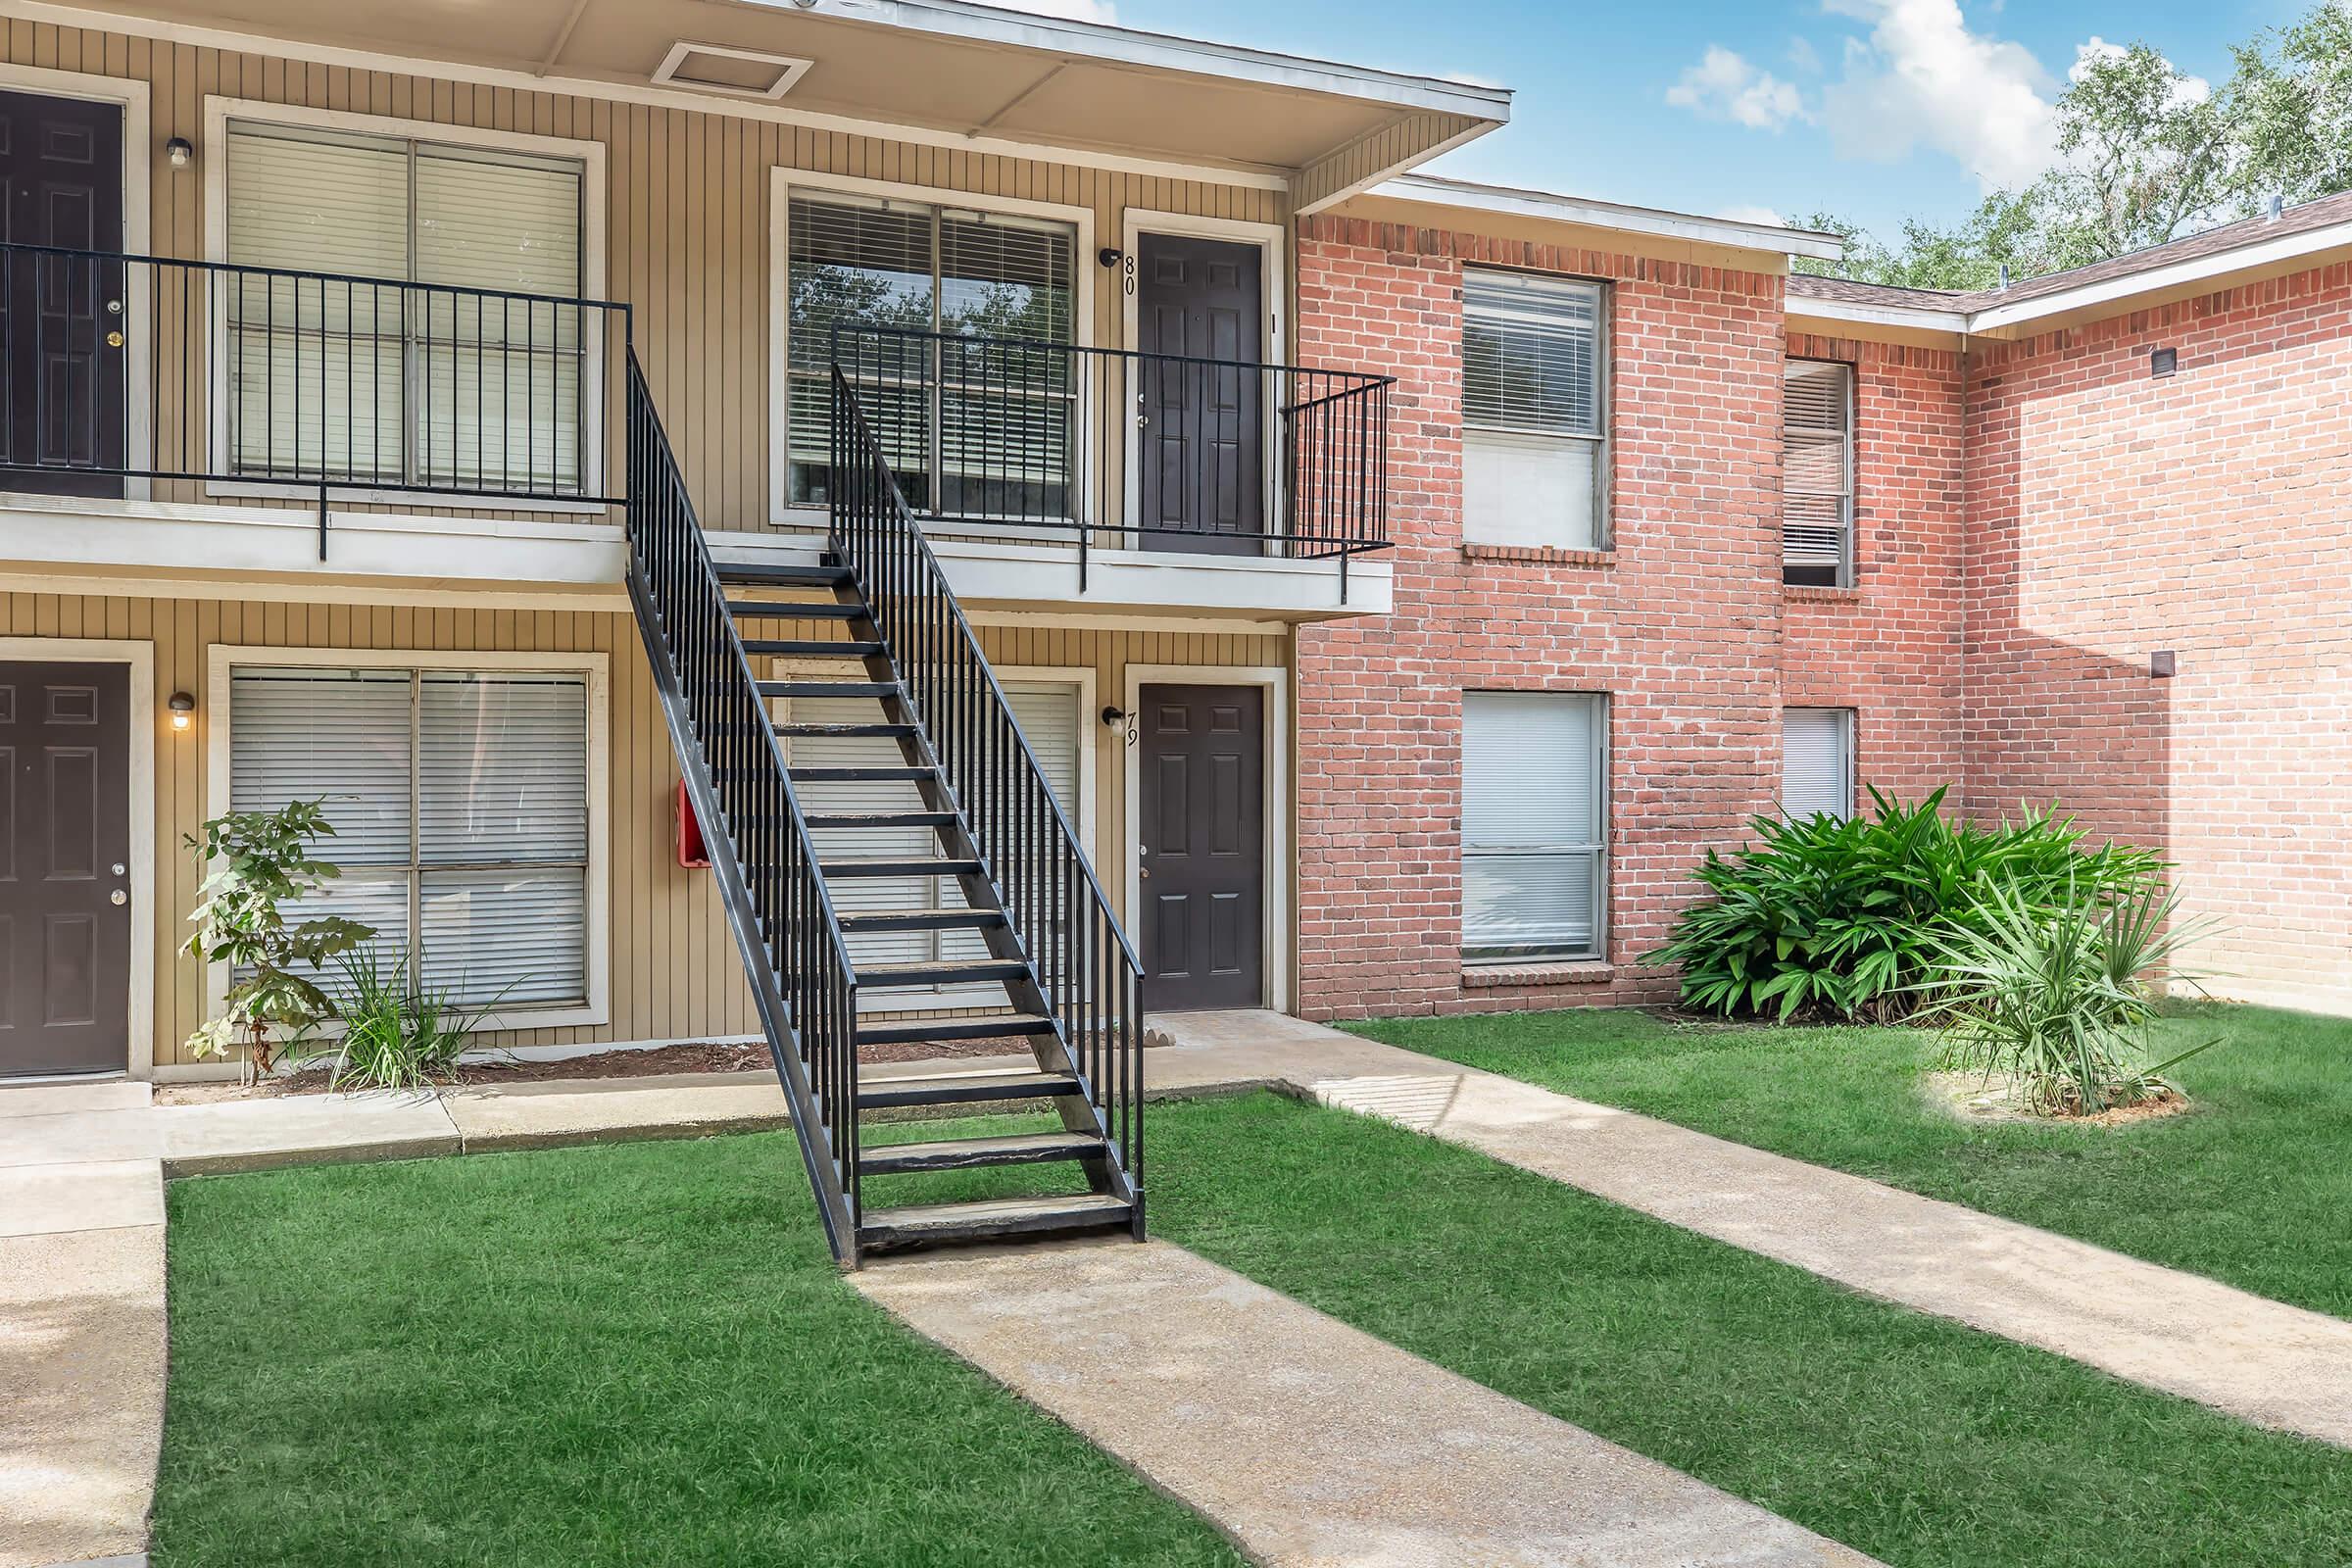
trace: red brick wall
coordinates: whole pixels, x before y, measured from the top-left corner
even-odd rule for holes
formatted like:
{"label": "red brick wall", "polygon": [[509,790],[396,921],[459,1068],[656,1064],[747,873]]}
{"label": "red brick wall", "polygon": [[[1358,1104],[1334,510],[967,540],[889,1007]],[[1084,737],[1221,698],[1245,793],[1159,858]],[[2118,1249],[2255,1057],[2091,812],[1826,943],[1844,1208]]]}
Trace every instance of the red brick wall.
{"label": "red brick wall", "polygon": [[[2344,834],[2352,815],[2352,269],[2339,265],[2009,344],[1978,344],[1968,373],[1968,795],[1980,814],[2053,800],[2099,830],[2166,849],[2189,907],[2227,921],[2230,933],[2199,952],[2221,993],[2340,1010],[2352,1008],[2352,860]],[[2179,374],[2152,380],[2148,353],[2162,346],[2179,351]],[[2179,678],[2150,679],[2149,655],[2176,651]]]}
{"label": "red brick wall", "polygon": [[1909,800],[1950,785],[1949,802],[1959,807],[1963,601],[1962,455],[1963,384],[1959,351],[1792,334],[1787,347],[1790,356],[1844,362],[1855,368],[1856,414],[1854,587],[1788,589],[1783,657],[1783,700],[1788,706],[1854,708],[1858,781]]}
{"label": "red brick wall", "polygon": [[[1299,1007],[1306,1017],[1342,1017],[1658,999],[1672,993],[1668,978],[1634,961],[1660,943],[1704,846],[1738,842],[1746,819],[1776,797],[1781,619],[1777,513],[1783,330],[1781,278],[1773,275],[1324,217],[1302,222],[1298,276],[1300,358],[1396,374],[1391,442],[1396,610],[1389,617],[1303,627],[1298,638]],[[1459,715],[1464,689],[1604,691],[1611,695],[1610,973],[1578,984],[1466,984],[1459,953]],[[1461,266],[1470,261],[1608,280],[1612,369],[1612,552],[1542,559],[1464,550],[1460,512],[1459,345]]]}

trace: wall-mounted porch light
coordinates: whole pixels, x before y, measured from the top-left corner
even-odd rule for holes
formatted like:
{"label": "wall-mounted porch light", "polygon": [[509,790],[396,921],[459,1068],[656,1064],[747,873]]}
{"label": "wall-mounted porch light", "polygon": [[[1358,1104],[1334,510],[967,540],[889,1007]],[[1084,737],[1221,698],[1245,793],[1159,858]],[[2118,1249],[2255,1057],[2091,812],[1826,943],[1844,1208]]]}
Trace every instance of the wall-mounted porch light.
{"label": "wall-mounted porch light", "polygon": [[168,141],[165,148],[170,166],[175,170],[185,170],[192,161],[194,149],[192,143],[183,137],[174,136]]}
{"label": "wall-mounted porch light", "polygon": [[176,731],[185,731],[191,726],[195,704],[194,697],[183,691],[172,694],[168,701],[172,727]]}

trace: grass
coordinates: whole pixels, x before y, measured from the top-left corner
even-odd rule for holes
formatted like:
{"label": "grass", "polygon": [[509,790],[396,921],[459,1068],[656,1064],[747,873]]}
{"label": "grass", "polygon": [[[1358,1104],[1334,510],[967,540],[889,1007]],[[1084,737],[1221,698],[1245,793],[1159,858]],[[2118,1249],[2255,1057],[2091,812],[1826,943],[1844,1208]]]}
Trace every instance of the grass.
{"label": "grass", "polygon": [[1373,1121],[1260,1097],[1157,1109],[1152,1184],[1157,1233],[1448,1368],[1738,1494],[1899,1568],[2207,1568],[2218,1563],[2341,1568],[2352,1541],[2352,1454],[2273,1433],[1955,1324],[1884,1304],[1462,1150]]}
{"label": "grass", "polygon": [[845,1285],[828,1259],[789,1137],[762,1136],[300,1170],[175,1183],[171,1189],[172,1377],[154,1533],[158,1568],[485,1564],[1032,1565],[1088,1557],[1181,1568],[1242,1561],[1208,1527],[1068,1431],[904,1329]]}
{"label": "grass", "polygon": [[2189,1115],[2118,1127],[1965,1122],[1929,1101],[1919,1082],[1935,1052],[1931,1037],[1912,1030],[1672,1024],[1637,1011],[1587,1010],[1373,1022],[1352,1027],[1373,1038],[1983,1209],[2335,1315],[2352,1317],[2352,1162],[2343,1152],[2352,1118],[2352,1022],[2249,1006],[2184,1005],[2159,1024],[2158,1052],[2165,1055],[2218,1035],[2223,1041],[2174,1073],[2197,1105]]}
{"label": "grass", "polygon": [[[467,1564],[564,1563],[1234,1564],[1205,1526],[1063,1430],[904,1332],[842,1284],[825,1260],[788,1137],[756,1135],[210,1179],[172,1187],[172,1381],[157,1524],[159,1568],[206,1564]],[[1900,1568],[2202,1568],[2216,1562],[2342,1568],[2352,1532],[2352,1454],[2262,1430],[2030,1348],[1885,1304],[1461,1150],[1346,1113],[1262,1096],[1152,1107],[1151,1183],[1154,1231],[1434,1361],[1773,1509]],[[1027,1170],[994,1174],[1027,1188],[1051,1179]]]}

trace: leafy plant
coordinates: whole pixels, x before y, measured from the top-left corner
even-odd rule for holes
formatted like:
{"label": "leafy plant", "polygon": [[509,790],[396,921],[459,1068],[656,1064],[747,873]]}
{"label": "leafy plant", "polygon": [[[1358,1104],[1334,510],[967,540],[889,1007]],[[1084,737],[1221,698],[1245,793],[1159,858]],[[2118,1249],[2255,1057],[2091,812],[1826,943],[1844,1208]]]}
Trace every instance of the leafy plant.
{"label": "leafy plant", "polygon": [[373,928],[333,915],[288,924],[283,906],[319,890],[340,874],[338,867],[311,854],[312,842],[334,835],[321,799],[289,803],[274,811],[230,812],[203,823],[203,837],[183,839],[208,869],[191,921],[198,929],[182,951],[208,963],[227,962],[234,976],[220,1013],[190,1035],[188,1045],[199,1054],[226,1055],[240,1040],[247,1048],[246,1077],[250,1080],[270,1072],[281,1034],[298,1043],[334,1011],[332,1002],[317,983],[294,971],[299,964],[317,974],[322,961],[371,941]]}
{"label": "leafy plant", "polygon": [[2147,1034],[2156,1008],[2144,977],[2156,971],[2190,979],[2176,962],[2180,950],[2202,937],[2209,924],[2180,918],[2177,892],[2150,888],[2120,896],[2091,896],[2041,906],[2005,887],[1985,900],[1978,927],[1936,934],[1929,941],[1937,965],[1928,1019],[1941,1026],[1943,1065],[2016,1083],[2026,1108],[2040,1114],[2084,1114],[2142,1102],[2172,1089],[2161,1074],[2215,1043],[2211,1040],[2150,1065]]}
{"label": "leafy plant", "polygon": [[1646,961],[1680,964],[1684,1004],[1724,1014],[1773,1013],[1784,1019],[1807,1013],[1879,1021],[1901,1017],[1930,1000],[1923,986],[1937,962],[1937,938],[1984,928],[1987,902],[2005,889],[2034,907],[2132,897],[2161,886],[2162,861],[2146,851],[2111,844],[2088,850],[2074,820],[2032,811],[1999,826],[1951,821],[1940,812],[1946,790],[1906,806],[1873,788],[1873,813],[1853,818],[1754,819],[1756,844],[1730,857],[1711,852],[1693,876],[1713,894],[1682,911],[1671,939]]}
{"label": "leafy plant", "polygon": [[405,955],[387,964],[378,950],[369,945],[340,955],[336,962],[342,978],[336,1008],[345,1030],[333,1048],[322,1042],[304,1054],[307,1062],[334,1056],[330,1087],[409,1089],[451,1078],[472,1034],[482,1026],[488,1013],[462,1009],[446,991],[427,991],[412,983]]}

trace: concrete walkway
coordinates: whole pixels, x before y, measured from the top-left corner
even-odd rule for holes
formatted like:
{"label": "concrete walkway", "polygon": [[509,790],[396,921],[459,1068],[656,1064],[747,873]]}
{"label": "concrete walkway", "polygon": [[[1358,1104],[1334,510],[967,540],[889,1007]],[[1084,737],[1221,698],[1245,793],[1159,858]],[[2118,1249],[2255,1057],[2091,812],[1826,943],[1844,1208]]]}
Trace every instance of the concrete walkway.
{"label": "concrete walkway", "polygon": [[914,1328],[1073,1427],[1219,1526],[1257,1561],[1279,1568],[1481,1564],[1486,1568],[1783,1568],[1869,1564],[1873,1560],[1673,1470],[1463,1379],[1166,1243],[1046,1247],[880,1261],[851,1277],[858,1289]]}
{"label": "concrete walkway", "polygon": [[166,1359],[164,1218],[159,1131],[144,1083],[106,1082],[0,1089],[0,1568],[28,1568],[92,1559],[142,1560],[148,1508],[160,1445]]}
{"label": "concrete walkway", "polygon": [[1640,1211],[1898,1303],[2058,1353],[2155,1389],[2184,1396],[2257,1423],[2352,1448],[2352,1324],[2007,1220],[1273,1013],[1174,1014],[1152,1021],[1169,1046],[1145,1053],[1148,1083],[1161,1093],[1246,1082],[1266,1083],[1457,1144]]}

